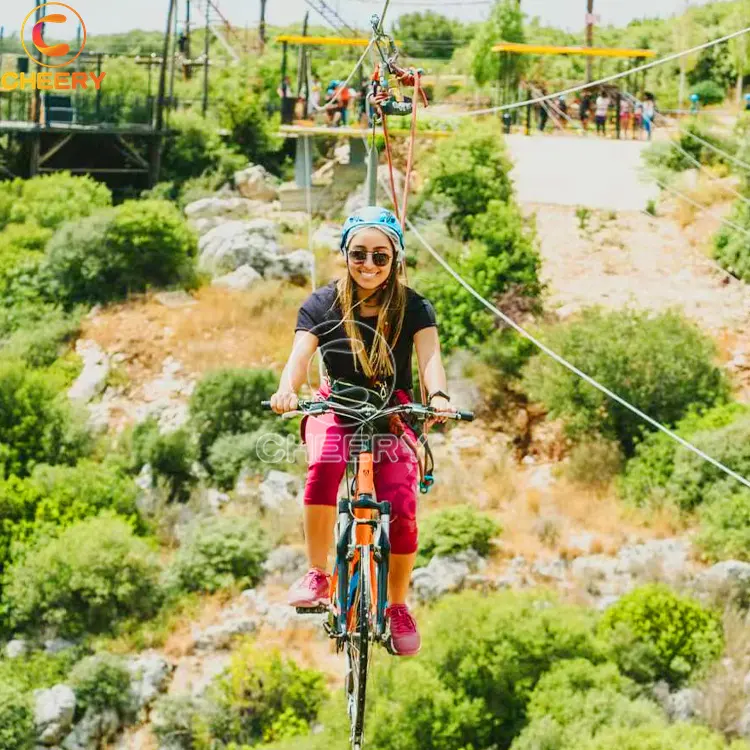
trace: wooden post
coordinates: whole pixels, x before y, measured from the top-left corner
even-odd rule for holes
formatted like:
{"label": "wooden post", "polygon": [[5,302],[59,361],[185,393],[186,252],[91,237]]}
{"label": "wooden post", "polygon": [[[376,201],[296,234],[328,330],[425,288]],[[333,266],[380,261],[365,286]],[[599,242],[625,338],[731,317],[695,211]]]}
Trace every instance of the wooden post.
{"label": "wooden post", "polygon": [[164,115],[163,111],[166,86],[166,68],[173,14],[175,10],[175,0],[169,0],[169,7],[163,46],[156,107],[155,132],[151,147],[151,154],[149,180],[152,186],[157,183],[159,178],[161,165],[162,141],[162,134],[164,122]]}
{"label": "wooden post", "polygon": [[261,46],[261,54],[264,52],[266,40],[266,22],[265,17],[267,0],[260,0],[260,15],[259,34]]}
{"label": "wooden post", "polygon": [[209,22],[210,6],[207,6],[206,13],[205,35],[204,44],[204,68],[203,89],[202,112],[204,118],[207,114],[208,104],[209,72],[209,43],[210,27]]}
{"label": "wooden post", "polygon": [[[586,36],[586,46],[590,48],[593,46],[593,11],[594,0],[587,0]],[[593,58],[589,55],[586,62],[586,83],[591,83],[593,79]]]}
{"label": "wooden post", "polygon": [[[526,118],[526,136],[530,135],[531,129],[531,115],[532,111],[531,109],[532,105],[528,103],[527,107]],[[526,98],[532,99],[532,94],[531,87],[528,87],[528,97]]]}
{"label": "wooden post", "polygon": [[619,141],[621,137],[621,120],[620,116],[621,100],[621,94],[619,90],[615,98],[615,105],[616,113],[615,111],[616,121],[616,136]]}
{"label": "wooden post", "polygon": [[[101,86],[97,89],[96,98],[96,113],[97,121],[100,122],[101,120]],[[102,60],[102,53],[97,53],[97,74],[98,78],[101,74]]]}

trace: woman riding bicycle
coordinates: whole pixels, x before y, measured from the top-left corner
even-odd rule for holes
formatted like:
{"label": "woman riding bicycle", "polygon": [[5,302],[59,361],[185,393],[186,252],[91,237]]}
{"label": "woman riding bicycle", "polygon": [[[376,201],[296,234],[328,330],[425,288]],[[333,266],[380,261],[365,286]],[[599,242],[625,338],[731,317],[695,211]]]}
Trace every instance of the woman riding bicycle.
{"label": "woman riding bicycle", "polygon": [[[367,207],[349,217],[343,227],[340,248],[346,259],[347,273],[343,278],[315,291],[299,309],[293,348],[283,372],[278,391],[272,396],[271,407],[279,414],[297,409],[297,392],[305,381],[314,352],[319,348],[328,374],[318,393],[326,399],[340,382],[391,394],[389,403],[412,402],[412,352],[414,347],[430,405],[438,412],[453,413],[446,391],[446,377],[441,359],[435,312],[430,302],[405,285],[399,271],[404,252],[403,231],[393,212],[379,207]],[[338,488],[347,467],[349,435],[355,430],[332,413],[305,418],[302,429],[309,462],[304,497],[304,527],[310,570],[289,591],[289,604],[296,607],[316,607],[330,600],[329,554],[336,517]],[[416,501],[419,463],[412,448],[416,438],[409,425],[400,425],[410,440],[395,439],[395,450],[375,464],[375,489],[378,497],[392,502],[388,611],[393,649],[399,656],[418,653],[421,642],[417,626],[405,603],[417,551]]]}

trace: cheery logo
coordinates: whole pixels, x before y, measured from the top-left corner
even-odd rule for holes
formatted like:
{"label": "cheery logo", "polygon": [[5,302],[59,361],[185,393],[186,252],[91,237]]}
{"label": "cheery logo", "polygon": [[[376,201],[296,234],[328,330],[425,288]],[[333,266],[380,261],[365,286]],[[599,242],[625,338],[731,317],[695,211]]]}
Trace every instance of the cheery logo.
{"label": "cheery logo", "polygon": [[[74,61],[83,51],[86,41],[86,26],[81,16],[73,7],[61,2],[48,2],[35,7],[25,18],[21,28],[21,40],[25,51],[29,58],[43,67],[54,68],[64,67]],[[74,51],[68,43],[48,44],[43,37],[45,24],[62,24],[77,20],[80,24],[82,31],[82,37],[80,47]],[[25,36],[26,26],[40,8],[43,14],[38,22],[33,25],[31,36],[33,46],[31,51],[27,45]],[[44,62],[44,57],[56,59],[54,63]],[[58,12],[62,9],[68,12]]]}

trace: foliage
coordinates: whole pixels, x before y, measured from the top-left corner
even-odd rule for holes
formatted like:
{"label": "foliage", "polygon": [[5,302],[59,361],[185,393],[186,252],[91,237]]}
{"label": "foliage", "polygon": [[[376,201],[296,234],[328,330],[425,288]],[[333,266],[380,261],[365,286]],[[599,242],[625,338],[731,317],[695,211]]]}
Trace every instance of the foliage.
{"label": "foliage", "polygon": [[205,461],[211,446],[219,437],[229,434],[235,435],[249,433],[259,428],[268,417],[260,402],[268,397],[274,392],[277,382],[276,376],[271,370],[237,368],[217,370],[206,375],[197,385],[191,397],[189,407],[192,426],[198,436],[199,453],[200,459]]}
{"label": "foliage", "polygon": [[156,699],[151,715],[153,732],[163,747],[175,747],[184,750],[198,750],[194,736],[200,732],[201,718],[207,715],[209,710],[205,700],[186,694],[184,695],[163,695]]}
{"label": "foliage", "polygon": [[632,682],[621,675],[614,664],[595,665],[583,658],[559,662],[541,678],[530,698],[528,712],[530,722],[512,744],[512,750],[538,750],[541,746],[546,750],[576,750],[587,739],[595,736],[602,728],[631,727],[664,723],[661,709],[651,701],[638,698],[638,687]]}
{"label": "foliage", "polygon": [[402,41],[404,53],[411,57],[422,58],[450,58],[457,47],[465,41],[466,29],[460,22],[433,11],[429,10],[422,12],[405,13],[399,16],[394,28],[394,38]]}
{"label": "foliage", "polygon": [[726,95],[726,91],[720,84],[713,80],[708,79],[700,81],[694,85],[691,90],[691,94],[697,94],[700,98],[700,105],[711,105],[723,103]]}
{"label": "foliage", "polygon": [[215,705],[209,720],[210,734],[220,742],[252,745],[262,741],[269,742],[306,732],[317,715],[325,696],[325,681],[321,673],[299,667],[293,660],[284,657],[276,650],[261,649],[251,641],[236,652],[226,673],[209,688],[208,698]]}
{"label": "foliage", "polygon": [[492,551],[491,539],[501,531],[500,526],[488,516],[478,512],[472,506],[462,506],[432,513],[421,524],[417,566],[426,566],[434,555],[446,556],[472,549],[482,556],[488,556]]}
{"label": "foliage", "polygon": [[[673,473],[677,443],[669,436],[661,432],[654,432],[648,434],[635,445],[634,455],[626,465],[624,473],[618,484],[619,493],[625,499],[637,505],[642,505],[663,499],[666,495],[666,487]],[[714,431],[730,424],[748,414],[748,407],[736,402],[729,402],[703,412],[693,411],[677,423],[675,430],[680,437],[691,441],[694,434]]]}
{"label": "foliage", "polygon": [[[727,383],[721,371],[712,361],[715,354],[714,343],[696,327],[674,311],[656,315],[634,311],[605,312],[596,307],[584,311],[580,319],[550,328],[545,338],[547,345],[589,375],[662,424],[673,425],[687,413],[690,407],[710,406],[725,399],[727,394]],[[627,456],[632,455],[635,443],[643,428],[641,419],[566,369],[544,356],[538,355],[531,360],[524,373],[524,384],[530,397],[544,404],[553,418],[564,417],[568,433],[575,437],[597,432],[608,438],[618,440]]]}
{"label": "foliage", "polygon": [[213,591],[236,584],[246,587],[255,585],[262,576],[262,565],[268,554],[268,544],[264,533],[257,520],[252,518],[228,516],[197,520],[190,526],[170,568],[168,576],[172,587],[184,591]]}
{"label": "foliage", "polygon": [[605,729],[594,739],[580,746],[581,750],[610,750],[614,748],[621,750],[673,750],[678,747],[682,750],[744,750],[748,746],[742,741],[736,741],[727,745],[723,736],[704,726],[679,722],[672,725],[656,725],[627,728]]}
{"label": "foliage", "polygon": [[138,619],[153,614],[159,601],[158,579],[159,567],[154,553],[144,540],[136,538],[126,522],[114,516],[102,516],[81,521],[61,531],[56,538],[40,539],[21,553],[6,573],[4,597],[12,622],[19,630],[36,631],[51,628],[63,636],[77,636],[87,632],[95,633],[108,631],[120,620],[130,617]]}
{"label": "foliage", "polygon": [[678,686],[721,654],[723,647],[723,631],[720,617],[714,612],[706,609],[695,599],[677,594],[662,584],[650,584],[628,593],[606,611],[600,623],[599,632],[611,642],[613,655],[623,673],[641,681],[666,680],[671,686]]}
{"label": "foliage", "polygon": [[87,175],[76,177],[67,172],[58,172],[53,174],[38,176],[25,180],[18,178],[8,182],[0,182],[0,229],[10,223],[35,223],[44,228],[55,229],[66,222],[88,216],[100,208],[111,205],[112,200],[110,192],[106,186]]}
{"label": "foliage", "polygon": [[681,127],[677,141],[656,141],[644,150],[644,159],[647,165],[659,175],[660,170],[680,172],[697,168],[697,164],[707,166],[728,163],[720,152],[734,151],[732,143],[710,130],[706,121],[695,117]]}
{"label": "foliage", "polygon": [[[478,84],[483,84],[497,77],[497,53],[492,52],[492,47],[500,41],[515,42],[526,42],[523,26],[523,13],[516,0],[499,0],[492,7],[489,17],[485,23],[481,24],[471,45],[471,53],[473,57],[472,71]],[[511,89],[515,88],[525,67],[521,56],[511,56],[509,68],[506,72],[512,80]]]}
{"label": "foliage", "polygon": [[21,362],[0,360],[0,477],[14,474],[22,477],[28,475],[37,463],[59,464],[64,463],[72,464],[88,450],[89,446],[85,429],[76,417],[76,412],[68,403],[64,394],[60,394],[58,378],[40,371],[31,370]]}
{"label": "foliage", "polygon": [[469,593],[444,598],[436,604],[424,626],[422,655],[419,661],[389,660],[376,666],[372,689],[373,745],[381,750],[416,750],[427,747],[449,750],[457,747],[468,748],[507,747],[524,726],[529,699],[540,678],[558,661],[578,657],[600,662],[592,616],[582,609],[560,605],[552,598],[503,592],[488,598]]}
{"label": "foliage", "polygon": [[716,499],[700,508],[699,512],[701,523],[699,532],[695,540],[696,544],[702,549],[709,560],[714,561],[725,559],[741,560],[750,563],[750,493],[743,489]]}
{"label": "foliage", "polygon": [[463,122],[454,137],[441,141],[426,166],[427,178],[421,198],[422,202],[430,200],[447,202],[450,210],[448,221],[450,228],[463,239],[468,239],[472,234],[470,224],[471,218],[488,210],[491,201],[508,202],[512,195],[512,185],[509,174],[511,168],[502,139],[501,124],[494,122],[488,123]]}
{"label": "foliage", "polygon": [[95,713],[100,713],[106,710],[114,710],[122,720],[133,713],[133,697],[130,690],[130,674],[123,658],[111,654],[103,653],[85,658],[72,668],[69,678],[69,682],[76,695],[76,714],[82,716],[89,708]]}
{"label": "foliage", "polygon": [[210,448],[207,461],[212,476],[221,490],[229,490],[234,486],[243,466],[249,467],[260,470],[263,466],[258,453],[258,444],[267,433],[263,429],[247,434],[228,434],[218,438]]}
{"label": "foliage", "polygon": [[53,364],[66,350],[79,333],[82,310],[75,311],[71,314],[64,314],[58,309],[39,322],[34,322],[15,331],[7,340],[0,352],[2,358],[21,360],[33,368],[42,368]]}
{"label": "foliage", "polygon": [[186,502],[189,497],[191,487],[197,480],[192,471],[192,465],[197,456],[197,447],[189,430],[183,427],[164,434],[160,433],[158,420],[152,416],[135,426],[132,436],[133,468],[138,471],[144,464],[150,464],[155,477],[163,479],[168,489],[168,501]]}
{"label": "foliage", "polygon": [[730,215],[731,222],[742,229],[736,228],[726,223],[722,224],[714,237],[714,247],[713,256],[720,265],[731,274],[744,281],[750,282],[750,245],[747,233],[750,228],[750,208],[745,201],[738,199],[735,203]]}
{"label": "foliage", "polygon": [[32,750],[35,746],[35,736],[34,713],[30,696],[21,692],[11,684],[0,682],[0,750]]}
{"label": "foliage", "polygon": [[565,475],[570,481],[583,485],[602,488],[607,486],[620,472],[624,465],[624,457],[620,445],[615,441],[595,437],[576,444],[571,450],[568,462],[565,468]]}
{"label": "foliage", "polygon": [[162,287],[177,283],[189,284],[194,275],[192,263],[197,253],[197,240],[177,208],[166,200],[127,201],[118,207],[66,225],[57,232],[48,245],[46,258],[40,273],[40,281],[45,295],[70,307],[80,302],[106,302],[154,287]]}

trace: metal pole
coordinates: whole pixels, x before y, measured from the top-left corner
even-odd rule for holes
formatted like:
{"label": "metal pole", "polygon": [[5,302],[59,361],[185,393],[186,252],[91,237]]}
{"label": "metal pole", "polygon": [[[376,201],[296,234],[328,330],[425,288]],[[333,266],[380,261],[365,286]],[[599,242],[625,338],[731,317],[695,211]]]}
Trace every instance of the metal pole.
{"label": "metal pole", "polygon": [[379,161],[378,151],[374,139],[368,156],[367,173],[368,205],[372,206],[377,205],[377,176]]}
{"label": "metal pole", "polygon": [[622,97],[620,92],[618,90],[616,97],[615,117],[616,121],[616,136],[619,141],[621,137],[621,119],[620,114]]}
{"label": "metal pole", "polygon": [[[96,113],[97,121],[100,121],[101,117],[101,86],[97,89],[96,96]],[[102,55],[101,53],[97,53],[97,77],[101,77],[101,69]]]}
{"label": "metal pole", "polygon": [[259,34],[261,45],[261,55],[263,52],[265,47],[266,39],[266,22],[265,18],[266,10],[266,4],[267,0],[260,0],[260,15]]}
{"label": "metal pole", "polygon": [[[33,93],[32,102],[32,121],[38,124],[41,122],[41,95],[39,89],[35,88]],[[35,15],[35,24],[40,22],[42,10],[42,6],[36,8]],[[37,75],[41,70],[41,66],[37,61],[36,66]],[[33,143],[38,141],[34,139]],[[34,171],[37,167],[33,167]]]}
{"label": "metal pole", "polygon": [[204,69],[203,92],[202,112],[204,117],[207,115],[208,103],[209,66],[209,40],[210,28],[209,24],[210,6],[207,4],[206,13],[205,35],[204,46]]}
{"label": "metal pole", "polygon": [[191,38],[191,0],[186,0],[186,10],[185,33],[186,37],[185,54],[188,61],[192,61],[190,40]]}
{"label": "metal pole", "polygon": [[177,44],[178,14],[176,11],[174,15],[173,33],[170,77],[169,92],[169,108],[173,107],[174,89],[176,66]]}
{"label": "metal pole", "polygon": [[157,99],[156,120],[155,127],[157,131],[162,131],[164,123],[164,115],[163,111],[166,86],[166,67],[169,54],[169,46],[173,15],[175,8],[175,4],[176,0],[169,0],[169,7],[163,46],[158,88]]}
{"label": "metal pole", "polygon": [[[593,14],[594,0],[587,0],[586,36],[586,46],[590,48],[593,47]],[[586,63],[586,82],[589,83],[593,81],[593,58],[589,56]]]}
{"label": "metal pole", "polygon": [[[531,104],[527,105],[526,118],[526,136],[530,135],[531,129],[531,119],[532,113],[531,108]],[[532,99],[532,92],[529,86],[528,93],[528,99]]]}

